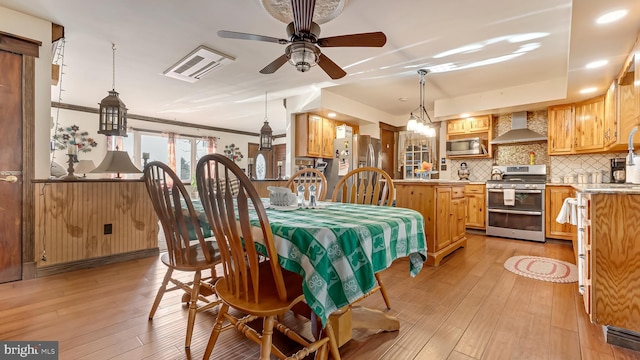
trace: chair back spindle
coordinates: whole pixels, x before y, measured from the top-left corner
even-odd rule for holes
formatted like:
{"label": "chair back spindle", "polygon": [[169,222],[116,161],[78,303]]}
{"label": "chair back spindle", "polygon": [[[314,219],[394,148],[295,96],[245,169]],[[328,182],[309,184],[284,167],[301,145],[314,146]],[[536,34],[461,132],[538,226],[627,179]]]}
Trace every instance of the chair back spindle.
{"label": "chair back spindle", "polygon": [[[257,192],[248,178],[234,162],[221,154],[208,154],[201,158],[197,165],[196,174],[199,194],[207,217],[219,246],[227,288],[235,297],[259,304],[259,285],[267,283],[273,283],[282,302],[287,298],[287,294],[271,230],[263,204]],[[270,261],[269,272],[260,266],[260,256],[256,249],[258,237],[262,240],[261,244],[266,247],[268,257],[276,261]],[[259,223],[252,227],[251,218],[257,218]],[[232,189],[237,183],[237,189],[234,197]]]}

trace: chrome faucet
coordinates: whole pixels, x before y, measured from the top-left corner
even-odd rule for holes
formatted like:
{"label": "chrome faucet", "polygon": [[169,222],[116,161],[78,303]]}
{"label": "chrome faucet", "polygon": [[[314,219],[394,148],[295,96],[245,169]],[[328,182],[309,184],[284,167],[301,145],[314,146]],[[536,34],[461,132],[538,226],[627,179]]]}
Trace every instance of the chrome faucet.
{"label": "chrome faucet", "polygon": [[636,125],[630,132],[628,140],[628,149],[629,153],[627,157],[627,166],[634,166],[635,164],[635,157],[633,143],[633,138],[638,129]]}

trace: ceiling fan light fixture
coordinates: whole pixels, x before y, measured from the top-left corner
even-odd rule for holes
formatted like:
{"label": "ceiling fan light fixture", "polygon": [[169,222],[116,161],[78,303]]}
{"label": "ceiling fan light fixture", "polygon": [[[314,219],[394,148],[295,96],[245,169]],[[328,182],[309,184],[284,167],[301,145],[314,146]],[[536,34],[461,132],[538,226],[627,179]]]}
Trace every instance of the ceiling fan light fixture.
{"label": "ceiling fan light fixture", "polygon": [[320,50],[313,44],[305,42],[298,42],[292,44],[288,46],[285,53],[290,64],[294,65],[298,71],[302,72],[306,72],[310,70],[310,68],[316,65],[319,59],[320,55]]}

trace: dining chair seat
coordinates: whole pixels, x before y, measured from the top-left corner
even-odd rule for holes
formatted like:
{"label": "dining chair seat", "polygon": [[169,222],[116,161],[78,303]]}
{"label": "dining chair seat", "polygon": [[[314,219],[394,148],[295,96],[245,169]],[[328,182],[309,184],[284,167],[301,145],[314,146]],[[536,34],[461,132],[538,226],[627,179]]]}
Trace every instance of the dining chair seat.
{"label": "dining chair seat", "polygon": [[204,254],[206,250],[211,258],[212,257],[219,262],[220,258],[217,243],[213,240],[205,241],[205,250],[199,245],[201,244],[191,245],[188,249],[188,261],[180,264],[172,264],[171,257],[168,252],[161,253],[161,261],[167,266],[172,267],[176,270],[181,271],[196,271],[203,268],[210,268],[211,265]]}
{"label": "dining chair seat", "polygon": [[[233,294],[229,289],[226,278],[222,277],[215,285],[216,292],[223,302],[230,304],[234,308],[245,313],[250,313],[259,317],[283,314],[289,310],[296,304],[304,300],[304,296],[302,290],[302,285],[303,281],[301,276],[295,273],[287,271],[283,269],[282,273],[284,282],[287,284],[287,297],[284,301],[280,299],[272,274],[270,260],[259,262],[260,273],[264,280],[260,282],[259,293],[260,302],[256,304],[255,302],[246,300]],[[248,299],[253,299],[255,295],[252,287],[249,287]]]}

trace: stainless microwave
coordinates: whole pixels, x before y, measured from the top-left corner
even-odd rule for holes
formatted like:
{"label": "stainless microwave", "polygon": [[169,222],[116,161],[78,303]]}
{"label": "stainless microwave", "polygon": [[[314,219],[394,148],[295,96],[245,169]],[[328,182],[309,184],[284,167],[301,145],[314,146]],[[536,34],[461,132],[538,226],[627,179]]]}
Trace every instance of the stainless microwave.
{"label": "stainless microwave", "polygon": [[468,138],[464,139],[448,140],[446,143],[446,154],[449,156],[478,155],[485,154],[487,153],[487,140],[477,137],[475,138]]}

